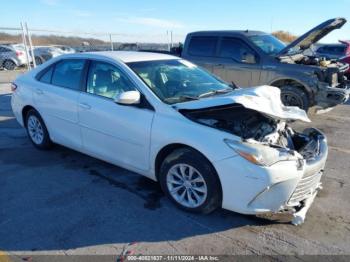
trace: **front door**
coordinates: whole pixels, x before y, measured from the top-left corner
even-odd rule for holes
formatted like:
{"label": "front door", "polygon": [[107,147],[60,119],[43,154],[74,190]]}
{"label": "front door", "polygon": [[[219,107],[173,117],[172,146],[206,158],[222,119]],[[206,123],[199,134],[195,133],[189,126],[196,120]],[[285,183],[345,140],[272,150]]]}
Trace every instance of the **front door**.
{"label": "front door", "polygon": [[79,101],[79,122],[81,129],[84,149],[94,156],[119,165],[140,170],[147,170],[150,168],[149,163],[149,152],[151,129],[154,114],[153,110],[132,105],[120,105],[114,102],[117,95],[126,91],[136,90],[136,89],[125,73],[116,66],[102,61],[91,61],[87,78],[86,91],[80,94]]}
{"label": "front door", "polygon": [[254,50],[249,47],[246,43],[239,39],[231,37],[227,38],[226,37],[221,39],[218,53],[218,57],[220,57],[220,63],[214,67],[213,73],[217,75],[224,80],[229,83],[234,83],[240,87],[248,87],[258,85],[260,80],[260,74],[261,68],[258,62],[258,56]]}

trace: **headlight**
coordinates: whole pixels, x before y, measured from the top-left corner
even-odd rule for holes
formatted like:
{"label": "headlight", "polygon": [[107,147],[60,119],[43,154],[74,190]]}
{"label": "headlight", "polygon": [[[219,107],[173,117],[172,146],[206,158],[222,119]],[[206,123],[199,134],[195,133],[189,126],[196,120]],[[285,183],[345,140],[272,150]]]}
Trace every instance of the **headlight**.
{"label": "headlight", "polygon": [[264,145],[258,144],[250,144],[227,139],[224,139],[224,142],[232,149],[241,156],[252,163],[257,165],[266,166],[270,166],[280,161],[298,160],[297,154],[296,156],[293,151],[281,148],[272,148]]}

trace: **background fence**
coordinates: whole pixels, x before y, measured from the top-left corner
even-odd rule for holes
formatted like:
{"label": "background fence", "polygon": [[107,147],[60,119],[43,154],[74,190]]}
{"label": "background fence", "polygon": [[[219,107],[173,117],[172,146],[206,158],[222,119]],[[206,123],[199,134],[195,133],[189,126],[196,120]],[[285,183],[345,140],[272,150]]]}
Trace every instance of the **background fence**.
{"label": "background fence", "polygon": [[145,35],[141,34],[124,34],[109,32],[79,32],[61,31],[39,28],[29,28],[26,23],[21,23],[19,27],[15,28],[5,27],[0,27],[0,70],[11,70],[20,69],[29,70],[37,65],[59,55],[68,53],[79,52],[117,50],[133,51],[140,50],[157,50],[168,51],[173,47],[177,47],[180,43],[175,43],[174,39],[183,39],[185,36],[176,35],[171,31],[165,31],[164,34]]}

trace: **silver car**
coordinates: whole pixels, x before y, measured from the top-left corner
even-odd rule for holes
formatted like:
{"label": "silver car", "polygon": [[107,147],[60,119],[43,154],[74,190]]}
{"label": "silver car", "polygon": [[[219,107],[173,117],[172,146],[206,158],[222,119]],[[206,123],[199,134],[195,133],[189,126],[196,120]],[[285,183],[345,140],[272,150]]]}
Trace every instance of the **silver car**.
{"label": "silver car", "polygon": [[0,68],[3,68],[7,70],[13,70],[17,67],[23,66],[23,65],[27,64],[27,58],[24,50],[18,47],[20,46],[4,45],[0,45]]}

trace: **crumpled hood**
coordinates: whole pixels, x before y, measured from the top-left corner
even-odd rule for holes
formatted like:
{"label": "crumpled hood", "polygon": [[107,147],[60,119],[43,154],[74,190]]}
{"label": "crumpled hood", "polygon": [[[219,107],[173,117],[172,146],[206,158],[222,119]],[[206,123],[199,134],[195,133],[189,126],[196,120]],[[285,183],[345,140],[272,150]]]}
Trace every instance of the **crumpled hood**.
{"label": "crumpled hood", "polygon": [[237,103],[245,107],[262,113],[276,119],[285,120],[300,120],[306,122],[311,122],[305,111],[297,107],[287,106],[283,105],[280,98],[280,89],[276,87],[264,85],[265,86],[261,86],[241,89],[237,89],[229,93],[222,95],[217,95],[205,98],[176,104],[174,108],[181,110],[184,109],[191,110],[214,107],[224,105],[233,104]]}
{"label": "crumpled hood", "polygon": [[299,51],[303,51],[309,48],[313,44],[314,44],[324,37],[332,31],[340,28],[347,22],[345,18],[333,18],[335,19],[330,19],[322,23],[301,36],[288,45],[277,54],[277,56],[280,56],[288,54],[291,50]]}

